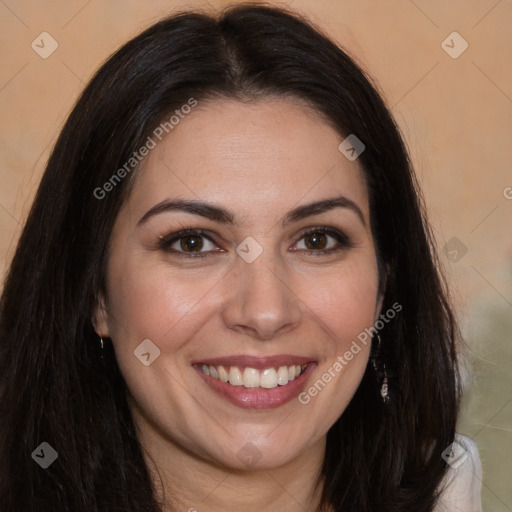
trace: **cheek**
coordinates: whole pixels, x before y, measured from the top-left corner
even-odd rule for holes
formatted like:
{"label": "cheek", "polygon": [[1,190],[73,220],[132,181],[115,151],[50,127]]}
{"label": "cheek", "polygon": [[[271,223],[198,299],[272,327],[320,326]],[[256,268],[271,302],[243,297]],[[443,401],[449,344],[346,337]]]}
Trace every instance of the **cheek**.
{"label": "cheek", "polygon": [[305,280],[297,295],[302,298],[307,307],[318,320],[319,324],[328,332],[331,342],[330,351],[341,352],[366,329],[373,325],[376,313],[378,289],[378,279],[377,268],[370,259],[366,264],[356,261],[351,264],[312,279]]}
{"label": "cheek", "polygon": [[197,279],[181,279],[177,271],[169,271],[168,266],[157,263],[153,264],[137,259],[112,265],[109,283],[109,295],[112,299],[109,303],[108,311],[111,319],[112,337],[119,345],[133,347],[148,337],[163,351],[175,350],[186,341],[185,333],[197,327],[200,322],[198,315],[208,301],[208,291],[212,288],[213,282],[204,276],[197,276]]}
{"label": "cheek", "polygon": [[317,326],[321,327],[323,341],[320,364],[313,379],[299,396],[299,402],[304,409],[319,420],[312,425],[312,437],[316,438],[326,432],[343,413],[359,386],[367,366],[371,347],[371,336],[365,331],[373,325],[376,312],[378,285],[377,272],[366,266],[357,271],[353,268],[340,272],[323,283],[323,292],[303,289],[305,301],[317,322]]}
{"label": "cheek", "polygon": [[314,281],[305,280],[299,293],[320,330],[320,339],[322,339],[321,362],[317,370],[315,378],[301,396],[299,402],[307,407],[317,411],[322,419],[320,427],[331,426],[343,412],[359,386],[367,365],[371,346],[371,336],[367,330],[374,324],[377,304],[378,284],[378,275],[376,265],[370,257],[366,262],[363,258],[346,265],[338,271],[322,277],[318,276]]}

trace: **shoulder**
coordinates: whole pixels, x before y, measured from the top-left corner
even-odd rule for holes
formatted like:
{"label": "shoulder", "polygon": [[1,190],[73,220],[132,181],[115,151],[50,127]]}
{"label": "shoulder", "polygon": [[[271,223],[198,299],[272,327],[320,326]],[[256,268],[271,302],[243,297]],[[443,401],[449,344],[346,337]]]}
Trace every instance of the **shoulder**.
{"label": "shoulder", "polygon": [[456,434],[454,443],[443,452],[443,457],[447,462],[450,467],[441,486],[441,495],[437,506],[434,512],[482,512],[481,501],[482,468],[477,445],[473,440],[466,436]]}

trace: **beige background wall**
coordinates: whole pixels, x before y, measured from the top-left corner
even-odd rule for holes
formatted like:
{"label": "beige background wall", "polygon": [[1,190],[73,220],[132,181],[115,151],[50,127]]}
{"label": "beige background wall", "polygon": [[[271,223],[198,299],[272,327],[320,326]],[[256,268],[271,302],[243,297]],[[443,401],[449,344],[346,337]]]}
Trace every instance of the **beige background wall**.
{"label": "beige background wall", "polygon": [[[305,14],[345,46],[374,77],[398,121],[407,140],[424,192],[439,246],[456,237],[442,257],[460,313],[464,334],[471,348],[475,372],[471,389],[466,395],[459,431],[476,439],[484,466],[483,502],[485,512],[512,511],[512,221],[512,174],[511,170],[512,104],[512,2],[508,0],[393,0],[383,1],[333,0],[292,0],[287,4]],[[180,8],[200,7],[209,10],[220,8],[230,3],[218,0],[187,2],[172,0],[51,0],[0,0],[0,114],[0,275],[4,275],[53,142],[79,92],[101,62],[121,44],[160,17]],[[37,37],[46,31],[59,43],[56,51],[44,60],[31,47],[32,40],[40,53],[51,48],[48,36]]]}

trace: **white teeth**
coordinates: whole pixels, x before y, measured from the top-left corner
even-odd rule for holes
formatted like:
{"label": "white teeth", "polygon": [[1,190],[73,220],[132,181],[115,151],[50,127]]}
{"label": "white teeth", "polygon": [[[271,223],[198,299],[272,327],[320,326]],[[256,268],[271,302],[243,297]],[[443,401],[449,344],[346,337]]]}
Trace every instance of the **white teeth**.
{"label": "white teeth", "polygon": [[264,388],[269,389],[275,388],[278,384],[277,379],[277,373],[274,368],[264,369],[261,374],[260,381],[260,387]]}
{"label": "white teeth", "polygon": [[221,365],[217,366],[202,364],[201,369],[205,374],[224,383],[228,383],[234,386],[243,386],[248,389],[255,388],[273,389],[279,386],[283,386],[287,384],[300,376],[303,371],[307,368],[307,365],[303,365],[281,366],[277,368],[267,368],[262,370],[246,367],[242,370],[236,366],[232,366],[228,369]]}
{"label": "white teeth", "polygon": [[216,368],[215,367],[210,365],[209,368],[209,372],[210,376],[216,379],[220,378]]}
{"label": "white teeth", "polygon": [[243,385],[248,388],[254,388],[260,386],[260,376],[258,370],[251,368],[247,367],[244,371],[243,376]]}
{"label": "white teeth", "polygon": [[278,385],[286,385],[289,381],[289,374],[288,369],[286,366],[282,366],[278,369],[277,374],[277,381]]}
{"label": "white teeth", "polygon": [[235,386],[242,386],[243,384],[243,379],[242,375],[240,371],[237,367],[233,366],[230,368],[229,377],[229,383]]}
{"label": "white teeth", "polygon": [[218,366],[217,370],[218,370],[219,379],[223,382],[225,383],[229,381],[229,375],[224,366]]}

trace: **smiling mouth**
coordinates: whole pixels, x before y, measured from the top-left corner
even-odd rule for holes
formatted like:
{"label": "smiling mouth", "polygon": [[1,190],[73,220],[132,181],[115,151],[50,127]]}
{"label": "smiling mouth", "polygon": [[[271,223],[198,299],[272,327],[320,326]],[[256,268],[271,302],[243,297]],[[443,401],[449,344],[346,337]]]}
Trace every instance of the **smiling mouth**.
{"label": "smiling mouth", "polygon": [[231,386],[249,389],[273,389],[279,386],[285,386],[299,377],[306,371],[308,364],[296,365],[287,365],[276,367],[270,367],[262,369],[257,369],[250,367],[246,367],[202,364],[198,366],[204,374],[212,378],[231,385]]}
{"label": "smiling mouth", "polygon": [[234,355],[194,361],[192,365],[205,384],[216,394],[238,407],[243,409],[266,410],[277,408],[290,402],[299,395],[319,363],[309,357],[286,354],[270,356]]}

